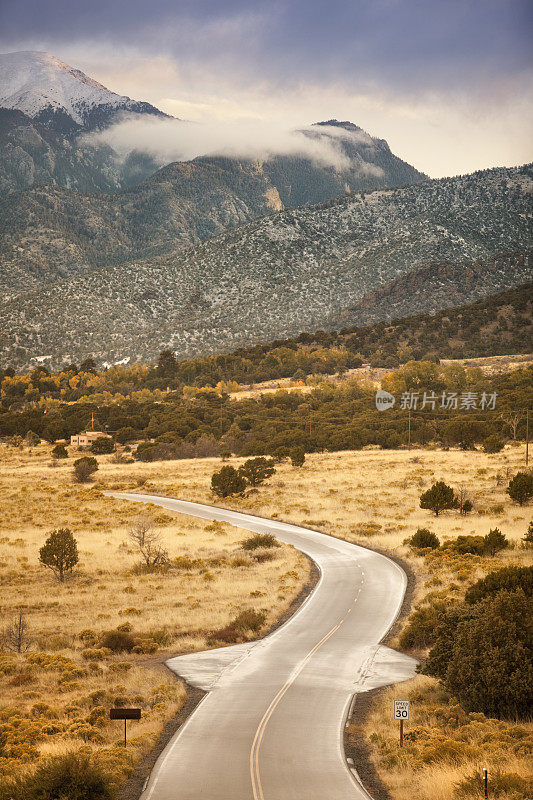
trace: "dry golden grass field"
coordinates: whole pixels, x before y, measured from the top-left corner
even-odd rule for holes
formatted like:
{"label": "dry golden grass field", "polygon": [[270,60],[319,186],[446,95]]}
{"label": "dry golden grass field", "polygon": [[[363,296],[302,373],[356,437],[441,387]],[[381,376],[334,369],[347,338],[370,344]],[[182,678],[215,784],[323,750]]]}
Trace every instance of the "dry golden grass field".
{"label": "dry golden grass field", "polygon": [[[151,649],[158,646],[158,654],[204,648],[213,631],[226,626],[244,606],[266,613],[265,629],[283,613],[308,578],[309,566],[302,556],[286,546],[275,550],[273,560],[258,563],[238,550],[247,533],[234,528],[152,510],[172,559],[183,556],[177,567],[160,574],[132,574],[139,560],[128,539],[128,527],[139,511],[137,505],[105,498],[100,492],[111,489],[170,495],[185,499],[216,503],[209,489],[211,474],[222,464],[218,458],[149,463],[115,464],[112,456],[98,456],[99,468],[93,483],[82,487],[71,482],[73,454],[52,469],[49,446],[41,445],[31,452],[0,445],[1,518],[0,523],[0,603],[6,623],[22,607],[34,642],[26,655],[3,655],[0,659],[2,702],[0,725],[11,725],[12,763],[30,762],[36,752],[58,752],[84,741],[117,764],[117,776],[152,745],[162,726],[184,700],[181,684],[142,665]],[[510,476],[524,466],[524,447],[508,445],[500,454],[435,450],[383,451],[377,449],[308,455],[302,469],[281,463],[271,480],[244,498],[227,499],[225,505],[306,525],[371,547],[380,547],[409,561],[417,573],[414,604],[431,590],[459,598],[468,584],[500,565],[531,563],[531,552],[519,546],[533,514],[531,506],[518,507],[504,493]],[[490,756],[492,768],[499,760],[523,776],[527,769],[524,738],[511,723],[489,721],[479,714],[453,725],[446,717],[449,701],[432,678],[419,677],[397,689],[381,694],[366,725],[372,757],[395,800],[429,797],[444,800],[455,798],[453,785]],[[483,534],[498,526],[516,546],[492,558],[471,555],[431,562],[413,554],[403,541],[419,527],[428,527],[443,540],[462,534]],[[38,560],[38,551],[51,529],[71,527],[80,545],[80,567],[77,576],[61,586]],[[417,701],[413,724],[425,731],[428,752],[412,745],[399,752],[390,718],[390,698],[399,691]],[[457,490],[463,485],[475,506],[466,518],[453,510],[437,517],[419,508],[419,494],[441,478]],[[102,718],[110,704],[124,698],[143,707],[143,722],[132,724],[133,745],[125,766],[123,751],[116,744],[121,732]],[[124,624],[131,626],[141,653],[95,653],[102,632]],[[531,725],[522,725],[526,740],[531,740]],[[499,798],[513,800],[524,795],[502,793]],[[464,744],[439,746],[442,738]]]}
{"label": "dry golden grass field", "polygon": [[[259,561],[240,550],[240,542],[251,534],[226,524],[202,522],[196,518],[167,514],[154,506],[150,511],[170,556],[172,569],[150,574],[135,574],[140,558],[129,539],[128,530],[139,514],[140,506],[104,497],[99,488],[120,481],[144,490],[145,471],[136,465],[117,467],[101,456],[97,483],[82,485],[72,483],[72,459],[52,462],[49,446],[42,445],[30,451],[0,445],[0,490],[3,504],[0,519],[0,590],[1,628],[9,625],[21,609],[27,622],[30,649],[24,653],[0,652],[0,738],[8,737],[0,763],[0,778],[34,760],[38,753],[49,754],[85,744],[102,751],[120,777],[137,758],[152,747],[166,720],[175,715],[185,698],[185,688],[169,674],[143,666],[143,662],[160,660],[172,653],[203,649],[212,632],[227,626],[244,608],[265,613],[264,630],[274,623],[290,604],[309,577],[309,564],[301,554],[286,545],[271,550],[272,560]],[[80,560],[75,576],[61,585],[39,561],[39,549],[53,529],[69,527],[77,538]],[[143,707],[142,721],[131,723],[132,746],[127,757],[116,744],[121,741],[122,724],[107,720],[109,706],[123,704]],[[135,639],[137,652],[105,652],[98,641],[104,632],[124,625]],[[176,472],[175,462],[167,473]]]}

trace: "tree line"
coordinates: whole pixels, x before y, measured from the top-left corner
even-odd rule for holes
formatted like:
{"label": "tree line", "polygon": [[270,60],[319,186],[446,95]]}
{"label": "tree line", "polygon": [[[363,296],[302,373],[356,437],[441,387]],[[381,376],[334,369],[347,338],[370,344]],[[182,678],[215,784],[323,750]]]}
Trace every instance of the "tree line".
{"label": "tree line", "polygon": [[440,358],[458,358],[528,352],[528,333],[531,329],[532,284],[527,284],[459,308],[361,327],[345,328],[339,331],[318,331],[237,350],[230,353],[180,360],[171,349],[161,352],[155,365],[118,365],[100,371],[92,358],[87,358],[80,364],[66,364],[58,373],[52,374],[41,364],[25,375],[17,375],[8,365],[0,369],[1,407],[18,409],[46,398],[55,398],[70,402],[98,393],[127,397],[144,390],[182,390],[187,387],[223,388],[230,382],[246,384],[286,378],[305,380],[307,376],[341,373],[368,363],[373,367],[394,368],[410,360],[427,360],[438,362]]}
{"label": "tree line", "polygon": [[[140,441],[135,456],[144,461],[218,455],[228,452],[247,457],[289,455],[290,448],[301,447],[306,452],[358,449],[372,444],[393,450],[408,443],[408,412],[397,405],[385,411],[376,410],[373,387],[352,379],[335,386],[326,381],[307,393],[282,390],[240,400],[209,390],[201,390],[189,398],[175,392],[97,404],[85,401],[38,404],[18,410],[0,412],[0,437],[26,437],[28,442],[43,439],[52,443],[69,437],[91,426],[93,417],[95,429],[111,431],[115,440],[124,445]],[[467,410],[430,407],[412,410],[410,428],[411,444],[421,446],[434,442],[468,449],[483,443],[488,452],[496,450],[508,439],[519,439],[525,436],[525,409],[533,407],[533,368],[521,369],[505,375],[485,376],[476,370],[441,367],[430,362],[410,362],[384,379],[383,384],[399,396],[415,386],[438,396],[444,392],[460,392],[461,387],[478,397],[496,394],[495,409],[471,408]]]}

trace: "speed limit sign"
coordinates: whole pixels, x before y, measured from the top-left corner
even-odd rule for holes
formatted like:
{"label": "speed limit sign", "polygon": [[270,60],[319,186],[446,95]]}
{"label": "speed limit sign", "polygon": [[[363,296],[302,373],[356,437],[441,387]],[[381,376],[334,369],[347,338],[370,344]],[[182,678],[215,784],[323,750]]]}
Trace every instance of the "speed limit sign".
{"label": "speed limit sign", "polygon": [[394,703],[394,719],[399,720],[400,724],[400,747],[403,747],[403,729],[404,721],[409,720],[409,701],[395,700]]}
{"label": "speed limit sign", "polygon": [[409,720],[409,701],[395,700],[394,703],[394,719],[399,720]]}

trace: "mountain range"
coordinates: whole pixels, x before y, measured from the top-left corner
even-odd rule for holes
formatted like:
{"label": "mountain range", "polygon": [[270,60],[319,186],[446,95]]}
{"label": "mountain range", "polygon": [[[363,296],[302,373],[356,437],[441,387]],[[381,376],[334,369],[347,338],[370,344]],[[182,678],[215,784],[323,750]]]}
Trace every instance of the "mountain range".
{"label": "mountain range", "polygon": [[[141,149],[132,148],[125,156],[116,152],[100,138],[86,135],[128,120],[157,119],[173,119],[150,104],[111,92],[92,78],[47,53],[21,52],[0,55],[0,195],[42,184],[54,185],[84,193],[115,192],[135,185],[156,172],[163,164]],[[302,155],[280,155],[267,161],[268,191],[279,196],[284,207],[322,201],[350,191],[388,186],[398,186],[422,180],[425,176],[392,153],[384,140],[372,137],[352,123],[330,120],[301,131]],[[325,143],[338,152],[340,164],[327,164],[305,156],[305,142],[310,139]],[[202,171],[204,157],[188,161],[192,179],[196,170]],[[217,157],[210,153],[207,162],[215,166],[224,166],[224,160]],[[254,175],[254,163],[244,161],[246,171]],[[177,126],[175,135],[179,140],[180,128],[180,120],[173,120]],[[258,159],[264,169],[264,159]]]}
{"label": "mountain range", "polygon": [[[404,188],[343,197],[324,204],[273,213],[227,231],[197,245],[168,254],[88,271],[3,302],[0,307],[0,330],[0,351],[4,360],[22,368],[30,365],[32,357],[47,357],[54,365],[92,355],[99,361],[150,360],[167,347],[183,357],[216,352],[331,325],[339,317],[347,324],[360,324],[352,310],[368,293],[384,290],[379,297],[380,319],[398,316],[398,282],[402,276],[416,275],[404,294],[405,312],[416,296],[416,310],[432,306],[435,295],[440,308],[461,304],[525,282],[532,277],[528,249],[531,239],[530,216],[533,175],[531,167],[494,169],[452,179],[432,180]],[[477,275],[470,290],[467,275]],[[459,266],[444,271],[442,264]]]}
{"label": "mountain range", "polygon": [[[531,167],[493,169],[449,179],[432,180],[393,154],[385,140],[370,136],[356,124],[329,119],[298,131],[303,152],[268,154],[257,158],[210,154],[162,165],[141,149],[118,154],[98,132],[147,119],[172,127],[177,137],[188,123],[168,117],[152,105],[113,93],[92,78],[45,53],[26,52],[0,55],[0,177],[0,354],[19,368],[29,368],[36,358],[47,358],[54,366],[91,355],[104,363],[127,359],[149,360],[167,346],[183,357],[224,350],[320,327],[346,327],[454,306],[518,285],[530,278]],[[335,153],[331,162],[315,153]]]}

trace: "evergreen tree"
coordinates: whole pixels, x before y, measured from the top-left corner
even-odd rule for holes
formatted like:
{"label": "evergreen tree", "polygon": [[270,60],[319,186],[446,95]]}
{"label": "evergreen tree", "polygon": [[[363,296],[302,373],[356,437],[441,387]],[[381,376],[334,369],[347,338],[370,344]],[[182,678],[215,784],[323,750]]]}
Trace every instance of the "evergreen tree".
{"label": "evergreen tree", "polygon": [[485,551],[493,556],[498,552],[508,547],[509,547],[509,542],[505,535],[497,528],[488,531],[490,532],[484,537]]}
{"label": "evergreen tree", "polygon": [[409,541],[409,545],[413,548],[418,549],[424,549],[428,548],[435,549],[440,546],[440,542],[435,533],[425,528],[419,528]]}
{"label": "evergreen tree", "polygon": [[239,474],[252,486],[256,486],[261,484],[275,473],[274,460],[262,457],[247,460],[239,469]]}
{"label": "evergreen tree", "polygon": [[296,467],[300,467],[304,465],[305,459],[305,449],[301,446],[296,446],[290,449],[290,457],[292,466]]}
{"label": "evergreen tree", "polygon": [[533,495],[533,475],[525,472],[518,472],[511,480],[506,490],[510,497],[521,506],[529,500]]}
{"label": "evergreen tree", "polygon": [[442,481],[438,481],[428,490],[421,495],[420,500],[420,508],[432,510],[437,517],[440,511],[457,507],[457,501],[452,488],[448,486]]}
{"label": "evergreen tree", "polygon": [[71,574],[73,567],[79,562],[77,543],[70,529],[66,528],[53,531],[39,551],[40,555],[39,559],[42,564],[53,571],[59,581],[63,582],[67,574]]}
{"label": "evergreen tree", "polygon": [[115,449],[115,445],[113,440],[109,437],[105,436],[99,436],[96,440],[92,445],[90,449],[92,453],[99,454],[108,454],[113,453]]}
{"label": "evergreen tree", "polygon": [[211,490],[218,496],[224,498],[232,495],[241,494],[245,490],[247,483],[244,477],[232,466],[227,465],[222,467],[220,471],[213,474],[211,481]]}
{"label": "evergreen tree", "polygon": [[480,711],[489,716],[498,717],[521,717],[529,714],[533,703],[533,652],[530,633],[530,624],[533,617],[533,599],[526,597],[522,589],[511,592],[501,591],[496,597],[485,600],[477,605],[475,617],[459,624],[454,639],[451,658],[446,672],[445,683],[447,689],[456,696],[467,711]]}

